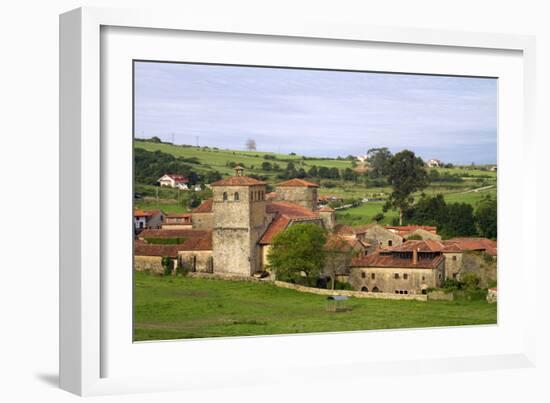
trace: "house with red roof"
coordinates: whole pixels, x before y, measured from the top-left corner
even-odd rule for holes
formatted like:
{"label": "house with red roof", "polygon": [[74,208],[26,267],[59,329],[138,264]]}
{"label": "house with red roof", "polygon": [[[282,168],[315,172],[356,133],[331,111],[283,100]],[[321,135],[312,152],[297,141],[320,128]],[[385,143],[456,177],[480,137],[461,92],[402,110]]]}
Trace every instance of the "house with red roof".
{"label": "house with red roof", "polygon": [[188,187],[189,182],[188,178],[182,175],[171,173],[167,173],[157,180],[160,186],[176,188],[183,190],[189,190],[189,185]]}
{"label": "house with red roof", "polygon": [[161,228],[163,223],[165,219],[165,216],[163,212],[159,210],[147,210],[136,209],[134,212],[134,227],[136,234],[145,229],[157,229]]}

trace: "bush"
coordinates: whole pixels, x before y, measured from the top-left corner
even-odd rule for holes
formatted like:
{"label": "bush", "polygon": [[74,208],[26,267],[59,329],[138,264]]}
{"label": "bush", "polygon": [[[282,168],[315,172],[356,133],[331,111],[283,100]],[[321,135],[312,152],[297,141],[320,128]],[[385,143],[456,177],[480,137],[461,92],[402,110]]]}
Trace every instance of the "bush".
{"label": "bush", "polygon": [[176,275],[187,276],[190,271],[189,264],[187,264],[183,262],[181,262],[176,269]]}
{"label": "bush", "polygon": [[347,282],[345,282],[335,281],[335,284],[334,289],[337,290],[353,290],[353,287]]}
{"label": "bush", "polygon": [[465,289],[472,290],[478,289],[479,283],[480,283],[480,279],[478,275],[474,273],[465,273],[460,276],[460,281]]}
{"label": "bush", "polygon": [[174,266],[174,262],[172,258],[168,257],[163,257],[161,261],[161,263],[164,269],[164,275],[167,276],[171,275],[173,272]]}

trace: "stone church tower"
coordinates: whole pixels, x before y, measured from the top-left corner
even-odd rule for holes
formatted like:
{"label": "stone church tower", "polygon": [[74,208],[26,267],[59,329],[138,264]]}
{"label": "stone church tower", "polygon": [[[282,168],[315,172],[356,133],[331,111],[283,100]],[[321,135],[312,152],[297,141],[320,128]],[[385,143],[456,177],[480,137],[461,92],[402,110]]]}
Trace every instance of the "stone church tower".
{"label": "stone church tower", "polygon": [[268,223],[266,213],[266,183],[243,175],[243,167],[235,167],[236,175],[210,184],[213,190],[213,269],[214,273],[222,273],[249,276],[261,270],[261,259],[258,241],[262,235]]}
{"label": "stone church tower", "polygon": [[307,208],[313,211],[316,209],[318,201],[317,189],[320,186],[314,183],[300,179],[291,179],[276,185],[277,200],[282,201],[287,201]]}

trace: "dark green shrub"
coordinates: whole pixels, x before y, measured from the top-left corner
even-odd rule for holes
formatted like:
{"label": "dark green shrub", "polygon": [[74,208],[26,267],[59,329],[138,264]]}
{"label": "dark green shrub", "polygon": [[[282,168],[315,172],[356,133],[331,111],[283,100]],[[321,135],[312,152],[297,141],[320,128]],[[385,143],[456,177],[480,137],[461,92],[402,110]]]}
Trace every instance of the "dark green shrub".
{"label": "dark green shrub", "polygon": [[168,257],[163,257],[161,261],[164,271],[164,275],[167,276],[171,275],[173,273],[174,267],[174,262],[172,258]]}

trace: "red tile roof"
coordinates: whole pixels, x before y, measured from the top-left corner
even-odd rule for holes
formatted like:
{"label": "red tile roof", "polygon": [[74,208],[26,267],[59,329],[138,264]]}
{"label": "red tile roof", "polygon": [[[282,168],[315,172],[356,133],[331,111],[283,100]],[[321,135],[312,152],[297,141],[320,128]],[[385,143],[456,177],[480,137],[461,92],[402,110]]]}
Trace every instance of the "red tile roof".
{"label": "red tile roof", "polygon": [[141,210],[137,209],[139,210],[134,210],[134,217],[151,217],[160,213],[161,213],[160,210]]}
{"label": "red tile roof", "polygon": [[315,183],[296,178],[294,178],[278,184],[275,186],[280,187],[319,187],[319,185]]}
{"label": "red tile roof", "polygon": [[222,179],[211,184],[211,186],[247,186],[264,185],[267,183],[250,177],[244,176],[232,176],[227,178]]}
{"label": "red tile roof", "polygon": [[139,235],[139,239],[152,238],[183,238],[187,239],[196,238],[206,238],[212,236],[212,230],[204,230],[186,229],[176,230],[172,229],[168,230],[164,229],[156,229],[158,230],[150,229],[144,229]]}
{"label": "red tile roof", "polygon": [[[212,250],[212,231],[190,230],[145,230],[140,235],[140,239],[135,241],[134,246],[134,255],[139,256],[162,256],[177,257],[178,251],[191,251]],[[150,244],[144,239],[149,238],[174,238],[172,237],[183,238],[183,242],[175,245]]]}
{"label": "red tile roof", "polygon": [[287,228],[287,227],[291,221],[291,219],[283,215],[278,214],[268,227],[266,231],[260,239],[259,244],[265,245],[266,244],[271,244],[275,236],[282,231]]}
{"label": "red tile roof", "polygon": [[175,182],[180,183],[187,183],[189,182],[188,178],[187,178],[182,175],[169,173],[164,175],[167,176],[173,179]]}
{"label": "red tile roof", "polygon": [[429,240],[411,240],[407,241],[400,245],[389,248],[388,250],[394,252],[411,252],[416,249],[419,252],[444,252],[445,246],[441,241]]}
{"label": "red tile roof", "polygon": [[386,229],[395,231],[397,233],[401,235],[413,231],[420,229],[436,234],[437,232],[437,227],[433,226],[408,225],[406,226],[385,226]]}
{"label": "red tile roof", "polygon": [[273,220],[269,225],[266,231],[261,238],[259,242],[261,244],[270,244],[275,236],[282,231],[287,228],[291,221],[311,221],[319,218],[318,214],[305,207],[293,203],[282,201],[272,201],[266,205],[266,212],[272,214],[277,214]]}
{"label": "red tile roof", "polygon": [[327,206],[323,206],[325,207],[322,207],[317,211],[322,212],[334,212],[335,210]]}
{"label": "red tile roof", "polygon": [[463,237],[461,238],[453,238],[444,242],[453,243],[463,250],[476,251],[484,251],[488,254],[492,256],[497,256],[497,242],[487,238],[469,238]]}
{"label": "red tile roof", "polygon": [[416,264],[414,264],[412,258],[402,258],[396,257],[391,254],[383,253],[375,253],[373,254],[358,258],[353,260],[351,266],[356,267],[403,268],[436,268],[444,259],[444,257],[440,255],[429,258],[418,259]]}
{"label": "red tile roof", "polygon": [[187,218],[191,217],[191,213],[167,213],[166,216],[167,219],[174,218]]}
{"label": "red tile roof", "polygon": [[266,213],[279,213],[287,216],[290,218],[317,218],[318,214],[305,207],[290,202],[284,201],[273,201],[266,205]]}
{"label": "red tile roof", "polygon": [[355,236],[355,232],[353,227],[343,224],[336,224],[333,231],[338,234],[345,236]]}
{"label": "red tile roof", "polygon": [[277,195],[277,193],[275,192],[270,192],[266,194],[266,199],[268,200],[272,200],[276,199]]}
{"label": "red tile roof", "polygon": [[211,198],[208,199],[204,200],[198,207],[192,210],[193,213],[212,213],[213,199]]}

